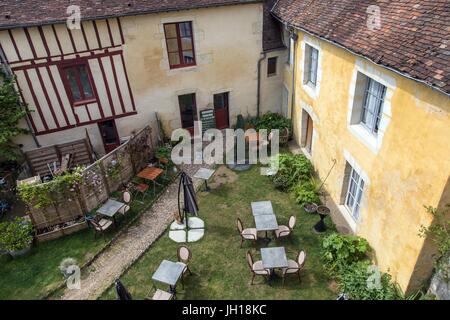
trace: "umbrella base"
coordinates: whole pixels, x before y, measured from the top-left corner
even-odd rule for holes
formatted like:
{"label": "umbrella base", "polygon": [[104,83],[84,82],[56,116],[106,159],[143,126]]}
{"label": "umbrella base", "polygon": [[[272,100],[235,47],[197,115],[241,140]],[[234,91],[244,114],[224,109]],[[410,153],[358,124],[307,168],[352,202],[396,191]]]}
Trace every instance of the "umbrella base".
{"label": "umbrella base", "polygon": [[200,240],[204,235],[204,221],[199,218],[195,217],[191,217],[188,219],[189,229],[190,230],[186,230],[186,221],[181,225],[176,222],[173,222],[170,227],[169,236],[172,240],[178,243],[195,242]]}

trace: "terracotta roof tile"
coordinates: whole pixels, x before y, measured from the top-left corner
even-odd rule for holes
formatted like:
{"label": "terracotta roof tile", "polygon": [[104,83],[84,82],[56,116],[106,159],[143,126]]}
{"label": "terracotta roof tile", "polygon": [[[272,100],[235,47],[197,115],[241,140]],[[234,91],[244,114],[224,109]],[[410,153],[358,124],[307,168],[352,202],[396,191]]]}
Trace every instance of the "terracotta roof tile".
{"label": "terracotta roof tile", "polygon": [[[363,55],[377,63],[396,70],[438,89],[450,96],[450,75],[448,71],[450,64],[450,58],[448,46],[450,38],[450,0],[399,0],[395,1],[383,0],[279,0],[271,12],[281,20],[317,36],[338,44],[355,53]],[[367,27],[368,14],[366,9],[371,5],[378,5],[380,9],[381,28],[372,30]]]}
{"label": "terracotta roof tile", "polygon": [[76,5],[80,6],[82,19],[89,20],[99,18],[141,14],[145,13],[173,11],[218,6],[262,2],[261,0],[2,0],[0,3],[0,29],[5,29],[14,27],[47,24],[65,22],[68,16],[66,12],[68,6],[72,5]]}

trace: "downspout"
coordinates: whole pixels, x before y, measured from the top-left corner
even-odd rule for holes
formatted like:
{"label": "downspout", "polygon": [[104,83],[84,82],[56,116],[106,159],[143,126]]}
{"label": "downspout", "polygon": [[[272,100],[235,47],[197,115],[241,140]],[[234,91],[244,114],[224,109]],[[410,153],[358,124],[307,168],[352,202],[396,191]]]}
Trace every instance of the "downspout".
{"label": "downspout", "polygon": [[297,41],[298,37],[294,30],[290,31],[292,32],[290,37],[293,41],[293,55],[292,59],[293,63],[292,68],[291,91],[291,107],[290,118],[293,119],[293,115],[295,104],[295,93],[296,69],[297,53],[296,55],[297,49]]}
{"label": "downspout", "polygon": [[261,117],[260,116],[260,101],[261,83],[261,66],[262,62],[266,57],[266,52],[261,52],[262,55],[258,61],[257,70],[257,118]]}
{"label": "downspout", "polygon": [[[24,107],[26,112],[26,114],[25,118],[28,129],[37,147],[39,148],[40,146],[34,131],[33,130],[29,116],[29,111],[27,107],[26,106],[25,101],[22,101]],[[0,63],[5,67],[3,68],[5,73],[8,78],[13,78],[14,76],[7,62],[6,56],[5,56],[3,51],[0,47]],[[19,89],[16,85],[16,89],[19,90]]]}

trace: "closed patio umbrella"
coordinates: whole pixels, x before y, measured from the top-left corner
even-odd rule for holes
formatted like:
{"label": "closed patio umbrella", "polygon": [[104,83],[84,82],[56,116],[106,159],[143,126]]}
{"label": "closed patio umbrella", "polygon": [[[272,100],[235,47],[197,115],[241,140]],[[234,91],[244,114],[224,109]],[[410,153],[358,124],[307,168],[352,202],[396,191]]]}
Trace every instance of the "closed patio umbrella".
{"label": "closed patio umbrella", "polygon": [[[195,192],[192,180],[185,172],[181,172],[180,179],[178,191],[178,207],[179,213],[183,220],[186,218],[186,227],[189,231],[188,218],[188,213],[197,216],[198,214],[198,206]],[[183,204],[183,208],[180,207],[180,202],[181,192],[183,192],[184,198]]]}
{"label": "closed patio umbrella", "polygon": [[117,296],[117,300],[132,300],[132,296],[131,295],[124,286],[118,278],[115,282],[115,287]]}

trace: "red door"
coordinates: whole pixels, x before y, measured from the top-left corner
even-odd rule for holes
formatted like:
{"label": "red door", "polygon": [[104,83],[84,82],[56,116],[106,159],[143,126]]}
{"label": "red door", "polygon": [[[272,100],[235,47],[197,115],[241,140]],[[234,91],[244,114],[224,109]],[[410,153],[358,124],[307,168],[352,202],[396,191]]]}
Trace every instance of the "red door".
{"label": "red door", "polygon": [[196,101],[195,97],[195,93],[183,95],[178,96],[182,128],[187,129],[193,136],[194,132],[194,122],[197,118]]}
{"label": "red door", "polygon": [[217,129],[221,129],[228,128],[229,126],[229,94],[230,93],[226,92],[225,93],[215,94],[214,97],[214,107],[215,113],[216,127]]}
{"label": "red door", "polygon": [[115,149],[120,145],[120,141],[119,137],[114,120],[107,120],[109,121],[99,122],[98,124],[101,136],[103,141],[105,152],[108,153]]}

